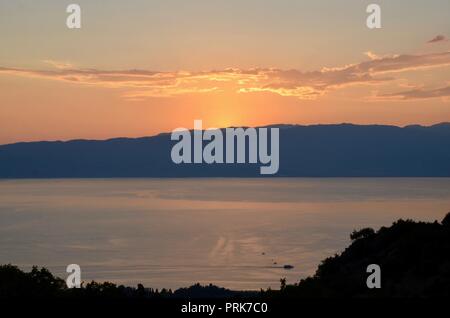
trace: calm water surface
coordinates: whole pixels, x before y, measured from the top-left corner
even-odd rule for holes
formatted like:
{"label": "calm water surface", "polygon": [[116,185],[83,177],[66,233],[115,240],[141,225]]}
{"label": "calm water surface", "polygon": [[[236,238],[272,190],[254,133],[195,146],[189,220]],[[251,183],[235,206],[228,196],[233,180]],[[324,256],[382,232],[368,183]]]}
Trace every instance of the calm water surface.
{"label": "calm water surface", "polygon": [[[321,259],[343,250],[349,243],[349,234],[354,228],[388,226],[400,217],[426,221],[441,220],[450,209],[450,178],[345,179],[151,179],[11,180],[0,181],[0,264],[13,263],[27,269],[34,264],[47,267],[64,278],[66,264],[76,263],[82,266],[82,280],[105,280],[131,285],[141,282],[147,287],[162,288],[174,288],[188,286],[196,282],[217,284],[228,288],[241,289],[278,288],[280,277],[286,277],[290,284],[314,272]],[[294,265],[294,270],[285,270],[281,267],[286,264]]]}

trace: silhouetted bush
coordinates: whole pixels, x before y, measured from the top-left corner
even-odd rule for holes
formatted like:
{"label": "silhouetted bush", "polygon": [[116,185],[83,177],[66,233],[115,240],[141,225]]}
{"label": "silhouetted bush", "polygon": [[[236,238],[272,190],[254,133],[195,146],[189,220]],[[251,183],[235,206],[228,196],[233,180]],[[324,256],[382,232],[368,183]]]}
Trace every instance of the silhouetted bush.
{"label": "silhouetted bush", "polygon": [[442,221],[442,225],[444,225],[444,227],[450,228],[450,211],[444,218]]}
{"label": "silhouetted bush", "polygon": [[[342,253],[326,259],[320,264],[314,276],[303,280],[296,284],[287,286],[275,297],[419,297],[450,296],[450,232],[448,228],[450,213],[445,216],[441,224],[437,222],[430,223],[399,220],[390,227],[382,227],[376,234],[371,228],[353,232],[351,236],[353,243]],[[378,264],[381,268],[381,289],[369,289],[366,284],[367,275],[366,270],[369,264]]]}
{"label": "silhouetted bush", "polygon": [[48,270],[44,268],[38,269],[37,267],[33,266],[32,270],[28,273],[21,271],[17,266],[9,265],[2,265],[0,268],[0,298],[27,295],[34,297],[50,297],[57,296],[61,291],[65,290],[66,286],[65,281],[52,275]]}
{"label": "silhouetted bush", "polygon": [[353,241],[360,239],[367,238],[375,234],[375,231],[371,228],[363,228],[363,229],[356,231],[358,230],[354,230],[350,235],[350,239]]}

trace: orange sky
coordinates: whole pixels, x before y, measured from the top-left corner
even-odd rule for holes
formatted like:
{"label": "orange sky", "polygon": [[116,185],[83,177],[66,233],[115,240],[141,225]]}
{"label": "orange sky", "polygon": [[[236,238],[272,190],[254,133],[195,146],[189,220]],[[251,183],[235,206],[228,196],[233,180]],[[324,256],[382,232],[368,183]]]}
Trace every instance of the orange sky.
{"label": "orange sky", "polygon": [[[244,3],[237,13],[232,6],[220,1],[209,2],[203,1],[188,7],[176,0],[155,4],[137,0],[128,5],[113,0],[102,8],[99,1],[79,1],[83,11],[83,29],[75,31],[66,29],[64,6],[45,0],[40,7],[31,2],[20,6],[13,3],[1,3],[0,14],[0,36],[3,41],[0,53],[0,144],[22,141],[84,138],[101,139],[122,136],[144,136],[170,131],[178,127],[192,127],[194,119],[202,119],[205,127],[252,126],[280,123],[303,124],[350,122],[364,124],[370,123],[404,125],[417,123],[427,125],[450,120],[450,53],[448,3],[439,1],[430,6],[413,0],[415,13],[425,15],[421,25],[409,18],[400,5],[381,1],[385,18],[382,30],[370,30],[365,27],[365,3],[350,1],[343,16],[336,2],[324,7],[313,3],[298,5],[288,1],[271,1],[252,10],[251,1]],[[444,36],[429,42],[438,35]]]}

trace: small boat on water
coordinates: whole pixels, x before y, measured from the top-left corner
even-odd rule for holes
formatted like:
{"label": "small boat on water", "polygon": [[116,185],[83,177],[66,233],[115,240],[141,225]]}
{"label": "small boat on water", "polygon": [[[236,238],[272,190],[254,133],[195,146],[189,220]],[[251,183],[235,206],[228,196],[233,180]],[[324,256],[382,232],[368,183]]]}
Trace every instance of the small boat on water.
{"label": "small boat on water", "polygon": [[294,266],[290,265],[286,264],[288,265],[284,265],[283,268],[287,270],[289,270],[294,268]]}

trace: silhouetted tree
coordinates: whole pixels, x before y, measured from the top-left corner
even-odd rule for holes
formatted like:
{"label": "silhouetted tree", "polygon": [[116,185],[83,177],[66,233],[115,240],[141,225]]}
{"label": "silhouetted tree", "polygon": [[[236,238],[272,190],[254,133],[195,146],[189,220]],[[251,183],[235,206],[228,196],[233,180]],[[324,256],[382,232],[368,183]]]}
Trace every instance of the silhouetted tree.
{"label": "silhouetted tree", "polygon": [[450,211],[444,218],[442,221],[442,225],[444,225],[444,227],[449,228],[450,228]]}
{"label": "silhouetted tree", "polygon": [[371,228],[365,228],[358,230],[354,230],[350,235],[350,239],[353,241],[360,239],[367,238],[373,235],[376,232]]}

